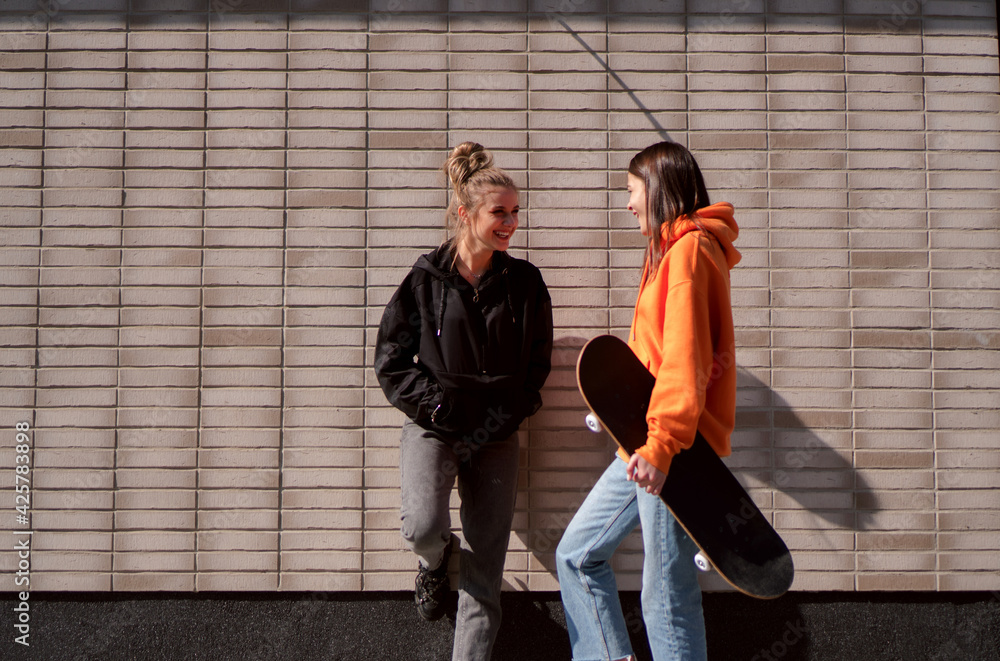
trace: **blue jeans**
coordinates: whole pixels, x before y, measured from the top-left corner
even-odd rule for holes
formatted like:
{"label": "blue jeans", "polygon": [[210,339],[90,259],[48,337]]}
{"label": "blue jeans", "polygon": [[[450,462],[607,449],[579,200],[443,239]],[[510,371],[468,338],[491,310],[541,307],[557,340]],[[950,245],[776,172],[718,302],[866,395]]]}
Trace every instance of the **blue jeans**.
{"label": "blue jeans", "polygon": [[628,657],[632,652],[626,620],[621,607],[610,559],[621,542],[641,523],[644,547],[641,602],[643,619],[650,647],[656,661],[679,660],[705,660],[707,656],[704,622],[696,567],[693,559],[698,550],[659,497],[648,494],[627,479],[625,462],[616,457],[591,491],[567,528],[557,548],[556,563],[574,661],[616,660]]}

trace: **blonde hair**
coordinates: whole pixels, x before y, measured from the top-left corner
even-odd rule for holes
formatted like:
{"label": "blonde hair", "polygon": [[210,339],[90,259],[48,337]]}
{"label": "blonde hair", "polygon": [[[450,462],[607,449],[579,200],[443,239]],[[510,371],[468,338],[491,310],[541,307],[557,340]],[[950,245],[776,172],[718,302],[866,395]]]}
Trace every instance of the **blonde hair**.
{"label": "blonde hair", "polygon": [[454,147],[443,167],[450,180],[453,192],[446,213],[446,219],[450,234],[449,242],[453,248],[467,228],[460,218],[458,210],[460,206],[464,207],[468,215],[476,215],[481,204],[483,193],[490,188],[502,188],[517,191],[517,186],[507,173],[493,165],[493,155],[479,143],[468,141]]}

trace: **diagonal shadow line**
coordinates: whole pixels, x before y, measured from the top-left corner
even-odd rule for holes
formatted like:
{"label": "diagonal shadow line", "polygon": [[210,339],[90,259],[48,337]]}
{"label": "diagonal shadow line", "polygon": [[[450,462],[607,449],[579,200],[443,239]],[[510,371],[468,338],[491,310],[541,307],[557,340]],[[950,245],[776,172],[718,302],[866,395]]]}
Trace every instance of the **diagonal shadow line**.
{"label": "diagonal shadow line", "polygon": [[592,48],[559,16],[554,16],[553,19],[564,27],[572,37],[586,49],[601,65],[605,70],[620,86],[629,96],[635,104],[644,114],[660,135],[663,140],[672,142],[674,141],[669,134],[659,123],[648,108],[646,108],[636,95],[626,84],[622,79],[600,56],[596,51]]}

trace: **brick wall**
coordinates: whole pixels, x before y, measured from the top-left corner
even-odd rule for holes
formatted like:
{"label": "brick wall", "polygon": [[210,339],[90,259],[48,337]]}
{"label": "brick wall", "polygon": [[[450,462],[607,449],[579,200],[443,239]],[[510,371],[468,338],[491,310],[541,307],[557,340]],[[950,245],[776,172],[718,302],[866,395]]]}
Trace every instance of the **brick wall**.
{"label": "brick wall", "polygon": [[[31,537],[32,590],[410,590],[414,563],[398,539],[398,412],[388,407],[368,366],[381,309],[414,258],[441,241],[446,191],[440,166],[449,147],[470,138],[489,146],[522,187],[522,225],[515,252],[541,266],[556,305],[556,367],[544,391],[546,406],[523,427],[520,491],[506,579],[512,589],[555,590],[551,556],[560,533],[611,455],[607,439],[585,432],[572,367],[586,338],[628,329],[643,246],[625,206],[624,169],[632,153],[664,137],[690,145],[702,165],[713,197],[737,205],[743,261],[732,274],[741,387],[733,467],[794,549],[798,590],[1000,590],[1000,412],[1000,217],[1000,133],[996,21],[994,3],[933,0],[698,1],[593,0],[372,0],[363,12],[350,2],[9,0],[0,14],[0,302],[0,529]],[[616,557],[622,588],[638,588],[642,541],[634,536]],[[17,465],[30,465],[30,525],[16,521]],[[14,589],[17,553],[0,551],[3,589]],[[18,464],[17,423],[29,423],[30,464]]]}

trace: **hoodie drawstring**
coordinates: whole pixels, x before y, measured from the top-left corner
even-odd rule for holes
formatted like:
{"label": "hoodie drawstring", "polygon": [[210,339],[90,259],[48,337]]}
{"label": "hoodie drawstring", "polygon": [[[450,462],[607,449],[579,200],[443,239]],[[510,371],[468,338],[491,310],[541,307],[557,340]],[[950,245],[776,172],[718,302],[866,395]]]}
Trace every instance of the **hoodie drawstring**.
{"label": "hoodie drawstring", "polygon": [[512,323],[516,325],[516,312],[511,297],[511,289],[508,272],[508,268],[504,268],[502,272],[505,282],[506,297],[508,306],[511,312],[512,319]]}
{"label": "hoodie drawstring", "polygon": [[[517,324],[516,311],[511,295],[511,286],[508,268],[504,268],[501,273],[504,279],[506,300],[511,313],[512,323]],[[446,283],[442,290],[438,310],[436,329],[437,336],[440,337],[442,333],[448,289],[448,285]],[[474,292],[473,301],[478,303],[479,287],[474,287]]]}
{"label": "hoodie drawstring", "polygon": [[445,313],[445,303],[447,296],[447,287],[442,288],[437,322],[437,336],[440,337],[442,332],[444,315]]}

